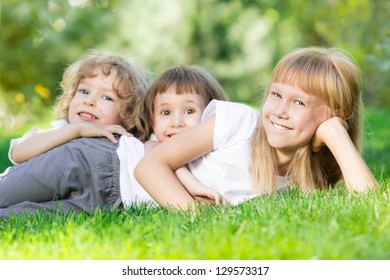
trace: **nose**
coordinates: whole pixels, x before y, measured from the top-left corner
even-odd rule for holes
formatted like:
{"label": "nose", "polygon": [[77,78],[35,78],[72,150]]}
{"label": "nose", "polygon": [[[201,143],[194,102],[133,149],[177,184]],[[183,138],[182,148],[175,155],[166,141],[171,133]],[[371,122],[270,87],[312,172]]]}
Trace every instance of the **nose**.
{"label": "nose", "polygon": [[95,107],[96,105],[96,101],[94,97],[93,98],[92,94],[90,94],[86,96],[84,100],[84,104],[87,106],[91,107]]}
{"label": "nose", "polygon": [[288,103],[286,102],[280,102],[279,106],[274,110],[273,115],[277,117],[278,118],[284,119],[288,119]]}
{"label": "nose", "polygon": [[185,126],[182,115],[178,113],[174,115],[172,119],[171,125],[172,127],[181,128]]}

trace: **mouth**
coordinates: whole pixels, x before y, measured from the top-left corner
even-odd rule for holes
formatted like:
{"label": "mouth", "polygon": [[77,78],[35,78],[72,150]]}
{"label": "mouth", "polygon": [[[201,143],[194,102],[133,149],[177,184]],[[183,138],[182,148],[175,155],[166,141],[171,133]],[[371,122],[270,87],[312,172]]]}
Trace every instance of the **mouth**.
{"label": "mouth", "polygon": [[80,118],[87,121],[95,120],[99,119],[97,117],[87,112],[81,112],[77,114],[81,117]]}
{"label": "mouth", "polygon": [[166,136],[170,138],[175,136],[178,134],[174,133],[170,133],[172,134],[169,134]]}
{"label": "mouth", "polygon": [[280,130],[292,130],[291,128],[281,125],[271,121],[271,123],[273,126],[274,127]]}

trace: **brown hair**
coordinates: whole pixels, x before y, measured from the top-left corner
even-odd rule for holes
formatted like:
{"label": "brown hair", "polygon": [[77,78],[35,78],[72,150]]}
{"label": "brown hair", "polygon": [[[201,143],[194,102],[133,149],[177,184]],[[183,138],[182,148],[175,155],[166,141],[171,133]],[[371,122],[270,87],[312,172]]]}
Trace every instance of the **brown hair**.
{"label": "brown hair", "polygon": [[145,105],[145,110],[147,114],[147,123],[151,128],[152,124],[154,107],[154,100],[157,94],[162,94],[168,91],[171,87],[175,87],[176,94],[180,95],[180,94],[193,92],[201,95],[207,105],[212,99],[224,100],[228,99],[222,87],[215,77],[206,69],[196,65],[188,65],[186,66],[176,66],[168,69],[152,83],[146,94]]}

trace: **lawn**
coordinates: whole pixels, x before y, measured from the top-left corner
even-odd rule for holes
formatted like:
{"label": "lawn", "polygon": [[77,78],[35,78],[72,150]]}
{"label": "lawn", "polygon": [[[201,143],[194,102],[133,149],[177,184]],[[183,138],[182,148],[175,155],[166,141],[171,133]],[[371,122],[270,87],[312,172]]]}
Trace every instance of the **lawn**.
{"label": "lawn", "polygon": [[[104,260],[117,259],[157,259],[228,260],[232,259],[307,260],[317,259],[324,260],[369,260],[390,259],[390,158],[390,111],[371,109],[367,111],[365,122],[366,128],[364,157],[380,183],[379,191],[367,194],[348,195],[343,188],[305,195],[294,189],[281,194],[261,197],[235,207],[206,207],[196,216],[186,213],[171,212],[164,209],[144,207],[113,211],[99,210],[93,213],[56,213],[51,216],[43,211],[36,216],[14,217],[8,220],[0,221],[0,259],[82,259]],[[0,141],[0,150],[2,155],[7,153],[9,135]],[[8,164],[3,161],[3,166]]]}

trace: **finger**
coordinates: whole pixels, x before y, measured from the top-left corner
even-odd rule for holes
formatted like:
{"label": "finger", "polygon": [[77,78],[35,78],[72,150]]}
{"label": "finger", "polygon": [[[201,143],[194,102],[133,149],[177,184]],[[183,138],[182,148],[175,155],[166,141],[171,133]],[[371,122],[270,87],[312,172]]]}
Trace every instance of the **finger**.
{"label": "finger", "polygon": [[215,195],[215,199],[214,197],[215,203],[216,205],[220,205],[221,201],[219,194]]}
{"label": "finger", "polygon": [[212,199],[207,198],[209,197],[198,196],[195,196],[195,199],[200,202],[200,203],[202,206],[207,205],[214,205],[215,203],[216,202]]}
{"label": "finger", "polygon": [[227,206],[228,204],[227,200],[222,197],[221,200],[221,202],[223,206]]}
{"label": "finger", "polygon": [[115,133],[121,135],[133,136],[126,130],[126,129],[119,125],[109,125],[104,127],[105,130],[111,133]]}
{"label": "finger", "polygon": [[320,151],[322,147],[321,146],[317,147],[319,146],[314,147],[316,146],[312,146],[311,150],[315,153]]}
{"label": "finger", "polygon": [[206,192],[202,194],[199,194],[204,197],[206,199],[213,202],[213,204],[219,205],[220,203],[220,197],[218,193],[208,193]]}
{"label": "finger", "polygon": [[115,137],[112,133],[108,133],[104,136],[109,139],[112,143],[117,144],[118,142]]}
{"label": "finger", "polygon": [[347,120],[341,119],[341,123],[348,132],[348,123],[345,121]]}
{"label": "finger", "polygon": [[195,198],[194,196],[195,200],[199,202],[201,206],[204,206],[205,202],[205,199],[203,197],[195,196]]}

